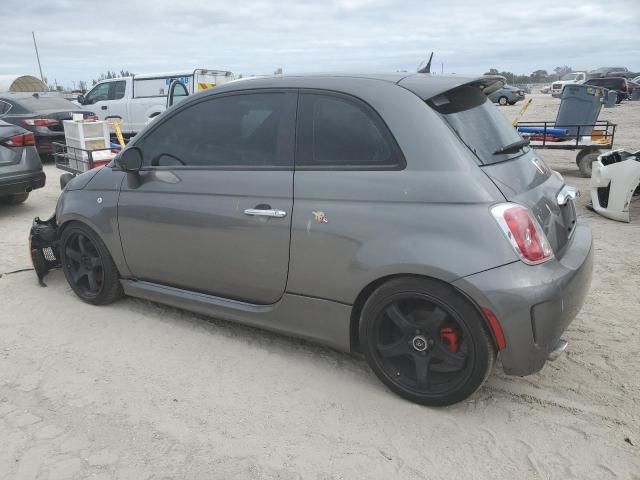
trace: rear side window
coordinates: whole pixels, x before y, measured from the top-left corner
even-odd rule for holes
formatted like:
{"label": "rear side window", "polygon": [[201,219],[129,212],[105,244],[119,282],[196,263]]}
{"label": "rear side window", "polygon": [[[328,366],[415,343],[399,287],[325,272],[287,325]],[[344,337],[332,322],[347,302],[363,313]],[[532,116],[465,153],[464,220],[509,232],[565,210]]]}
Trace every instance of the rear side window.
{"label": "rear side window", "polygon": [[113,84],[112,90],[109,97],[110,100],[116,100],[124,98],[125,94],[126,86],[126,81],[115,81],[117,82],[112,82]]}
{"label": "rear side window", "polygon": [[258,168],[291,167],[293,152],[293,133],[295,117],[295,93],[257,93],[217,97],[189,105],[160,124],[143,139],[144,166],[247,167]]}
{"label": "rear side window", "polygon": [[501,162],[521,155],[529,147],[524,147],[519,152],[498,154],[494,153],[506,146],[522,140],[516,131],[501,112],[490,102],[485,94],[479,88],[472,86],[463,86],[430,99],[427,103],[438,112],[465,145],[475,153],[482,164],[491,164]]}
{"label": "rear side window", "polygon": [[377,114],[365,104],[345,96],[305,93],[300,98],[298,129],[298,149],[296,157],[296,168],[318,169],[362,169],[397,168],[403,166],[404,162],[398,148],[386,127]]}

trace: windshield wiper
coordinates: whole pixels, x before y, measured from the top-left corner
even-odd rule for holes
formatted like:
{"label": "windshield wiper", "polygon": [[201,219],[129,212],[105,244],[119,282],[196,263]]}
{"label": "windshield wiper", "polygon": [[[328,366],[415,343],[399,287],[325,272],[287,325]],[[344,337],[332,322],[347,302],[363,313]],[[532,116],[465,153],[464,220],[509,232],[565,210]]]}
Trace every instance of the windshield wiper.
{"label": "windshield wiper", "polygon": [[492,153],[494,155],[506,153],[514,153],[518,151],[524,147],[530,145],[530,140],[527,138],[523,138],[519,140],[502,147]]}

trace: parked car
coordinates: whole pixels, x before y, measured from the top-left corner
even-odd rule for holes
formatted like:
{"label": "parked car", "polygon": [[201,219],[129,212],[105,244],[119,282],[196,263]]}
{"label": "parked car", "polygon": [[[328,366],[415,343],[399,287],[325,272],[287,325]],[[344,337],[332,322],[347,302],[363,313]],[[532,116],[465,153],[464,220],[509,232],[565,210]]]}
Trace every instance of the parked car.
{"label": "parked car", "polygon": [[507,85],[504,85],[503,87],[490,94],[489,98],[493,103],[497,103],[501,105],[515,105],[519,101],[524,100],[526,96],[524,92],[519,88]]}
{"label": "parked car", "polygon": [[0,120],[0,203],[15,205],[26,201],[31,191],[43,187],[46,179],[40,158],[35,147],[35,141],[33,133],[15,125]]}
{"label": "parked car", "polygon": [[548,94],[551,93],[551,86],[549,85],[545,85],[540,88],[540,93],[544,94]]}
{"label": "parked car", "polygon": [[616,76],[627,77],[630,72],[627,67],[602,67],[588,72],[588,79],[597,78],[602,78]]}
{"label": "parked car", "polygon": [[78,103],[95,111],[100,120],[119,120],[121,124],[121,129],[124,134],[131,135],[143,129],[148,122],[166,109],[167,95],[168,89],[172,81],[177,80],[186,85],[190,94],[224,84],[235,79],[231,71],[197,69],[190,71],[136,75],[128,77],[109,79],[99,82],[85,95],[79,95],[77,99]]}
{"label": "parked car", "polygon": [[565,75],[559,80],[552,83],[551,88],[551,93],[554,98],[560,98],[565,85],[572,84],[580,84],[585,82],[587,78],[587,73],[582,71],[578,72],[572,72]]}
{"label": "parked car", "polygon": [[64,135],[63,120],[71,120],[74,113],[82,114],[85,119],[96,118],[93,112],[81,109],[70,101],[52,94],[44,93],[2,93],[0,97],[0,118],[6,122],[22,127],[34,134],[38,153],[43,156],[49,155],[53,152],[52,142],[64,142]]}
{"label": "parked car", "polygon": [[613,90],[617,92],[617,98],[616,103],[619,104],[624,100],[628,99],[631,91],[631,87],[630,83],[626,78],[620,77],[608,77],[604,78],[596,78],[590,79],[585,82],[586,85],[591,85],[603,87],[609,90]]}
{"label": "parked car", "polygon": [[420,404],[445,405],[465,399],[486,380],[499,353],[506,374],[531,375],[565,348],[562,333],[580,310],[589,288],[592,266],[592,238],[589,228],[577,218],[573,200],[577,192],[547,167],[485,95],[502,87],[503,77],[464,78],[403,73],[379,76],[278,76],[231,83],[184,99],[147,126],[109,166],[80,175],[66,185],[51,219],[33,221],[31,250],[39,278],[51,267],[60,264],[72,289],[84,302],[107,305],[125,294],[309,339],[346,351],[362,350],[375,374],[393,391]]}

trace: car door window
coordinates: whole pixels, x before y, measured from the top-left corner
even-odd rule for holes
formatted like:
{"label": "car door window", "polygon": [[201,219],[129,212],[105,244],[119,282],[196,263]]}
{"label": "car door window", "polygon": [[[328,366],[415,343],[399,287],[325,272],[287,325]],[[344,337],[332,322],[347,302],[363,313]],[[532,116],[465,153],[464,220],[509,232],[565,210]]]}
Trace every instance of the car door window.
{"label": "car door window", "polygon": [[117,81],[112,83],[112,88],[110,89],[109,100],[118,100],[124,98],[125,94],[126,85],[126,81]]}
{"label": "car door window", "polygon": [[273,168],[291,167],[295,110],[295,93],[269,93],[239,94],[207,99],[187,106],[160,124],[143,139],[143,150],[144,166],[231,167]]}
{"label": "car door window", "polygon": [[94,104],[99,101],[109,100],[110,81],[109,83],[104,83],[98,85],[87,94],[84,104],[88,105]]}
{"label": "car door window", "polygon": [[296,157],[296,168],[310,169],[319,168],[339,168],[354,169],[401,168],[404,162],[395,141],[378,115],[368,105],[349,97],[343,96],[308,93],[302,95],[300,101],[298,131],[298,149]]}

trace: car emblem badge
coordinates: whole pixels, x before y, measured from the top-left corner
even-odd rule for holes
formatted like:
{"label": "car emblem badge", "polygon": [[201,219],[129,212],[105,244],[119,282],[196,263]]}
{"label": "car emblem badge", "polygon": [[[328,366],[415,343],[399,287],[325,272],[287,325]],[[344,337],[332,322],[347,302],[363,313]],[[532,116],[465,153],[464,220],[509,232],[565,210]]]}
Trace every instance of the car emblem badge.
{"label": "car emblem badge", "polygon": [[328,223],[328,219],[324,212],[320,211],[313,211],[312,213],[316,222],[321,224],[325,224]]}

